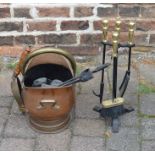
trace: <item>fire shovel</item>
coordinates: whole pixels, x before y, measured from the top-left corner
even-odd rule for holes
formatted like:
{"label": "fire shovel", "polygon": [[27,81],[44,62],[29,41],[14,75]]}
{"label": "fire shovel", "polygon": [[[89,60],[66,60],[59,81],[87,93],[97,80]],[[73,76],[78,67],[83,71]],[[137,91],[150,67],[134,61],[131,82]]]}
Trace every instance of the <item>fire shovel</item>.
{"label": "fire shovel", "polygon": [[134,33],[134,29],[135,23],[131,22],[129,24],[128,42],[129,53],[128,58],[128,68],[126,72],[122,82],[119,88],[120,95],[122,98],[127,88],[130,78],[130,74],[131,60],[131,51],[132,47],[136,46],[133,44]]}

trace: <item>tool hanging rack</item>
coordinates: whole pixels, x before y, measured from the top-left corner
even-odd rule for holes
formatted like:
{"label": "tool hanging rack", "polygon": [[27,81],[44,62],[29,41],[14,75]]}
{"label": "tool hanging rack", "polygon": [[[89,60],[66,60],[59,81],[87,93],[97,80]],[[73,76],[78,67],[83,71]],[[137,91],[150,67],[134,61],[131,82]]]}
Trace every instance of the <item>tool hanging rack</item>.
{"label": "tool hanging rack", "polygon": [[[105,64],[106,52],[106,47],[109,46],[112,48],[112,56],[113,66],[112,85],[112,99],[107,100],[103,102],[104,84],[104,70],[102,70],[101,77],[100,88],[100,92],[98,95],[97,93],[93,91],[94,95],[100,98],[100,106],[95,106],[93,110],[100,113],[101,116],[107,118],[105,117],[110,117],[111,121],[112,131],[116,133],[117,132],[119,132],[120,123],[119,118],[119,116],[128,112],[130,112],[134,110],[133,108],[128,108],[124,107],[124,100],[123,96],[125,92],[128,85],[130,78],[131,54],[132,50],[132,48],[136,46],[135,45],[133,41],[134,39],[134,35],[135,23],[131,21],[129,23],[128,37],[128,41],[124,43],[120,43],[119,41],[121,26],[121,21],[118,17],[115,23],[115,30],[112,35],[112,42],[108,41],[108,20],[103,20],[102,25],[103,39],[101,43],[103,46],[102,64]],[[128,48],[128,67],[126,71],[122,82],[119,88],[119,95],[117,95],[117,80],[118,60],[118,54],[119,56],[118,50],[120,47],[123,48]]]}

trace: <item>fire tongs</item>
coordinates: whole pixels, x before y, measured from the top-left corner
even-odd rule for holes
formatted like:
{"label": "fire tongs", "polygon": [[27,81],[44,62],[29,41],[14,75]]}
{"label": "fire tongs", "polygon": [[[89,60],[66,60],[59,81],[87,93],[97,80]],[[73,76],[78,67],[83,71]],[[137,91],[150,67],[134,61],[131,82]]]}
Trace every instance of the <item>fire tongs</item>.
{"label": "fire tongs", "polygon": [[86,69],[80,73],[81,74],[77,76],[64,82],[57,87],[68,86],[70,85],[73,84],[80,82],[85,82],[91,80],[93,78],[93,74],[99,71],[103,70],[109,66],[110,64],[111,63],[108,63],[100,65],[93,70],[88,69],[90,68]]}

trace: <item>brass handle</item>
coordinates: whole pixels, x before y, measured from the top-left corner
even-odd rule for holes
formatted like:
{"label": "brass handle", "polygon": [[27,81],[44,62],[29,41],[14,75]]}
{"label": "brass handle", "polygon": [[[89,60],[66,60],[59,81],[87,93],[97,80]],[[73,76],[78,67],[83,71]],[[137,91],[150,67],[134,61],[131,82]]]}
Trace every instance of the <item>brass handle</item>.
{"label": "brass handle", "polygon": [[134,29],[135,27],[135,23],[130,21],[129,24],[129,29]]}
{"label": "brass handle", "polygon": [[118,32],[114,32],[112,36],[113,41],[112,42],[113,53],[112,54],[113,57],[117,57],[118,43],[119,33]]}
{"label": "brass handle", "polygon": [[121,20],[117,20],[115,24],[115,31],[119,33],[117,34],[120,34],[120,28],[122,21]]}
{"label": "brass handle", "polygon": [[119,29],[122,22],[121,20],[117,20],[115,24],[115,27],[119,27]]}
{"label": "brass handle", "polygon": [[108,25],[109,21],[105,19],[105,20],[102,21],[103,27],[108,27]]}
{"label": "brass handle", "polygon": [[117,34],[120,34],[120,27],[115,27],[115,31],[119,33]]}
{"label": "brass handle", "polygon": [[102,33],[103,41],[106,42],[107,41],[108,31],[108,25],[109,21],[107,20],[103,20],[102,23],[102,31],[103,29]]}
{"label": "brass handle", "polygon": [[129,27],[128,38],[128,42],[129,44],[133,44],[134,37],[134,33],[135,23],[133,22],[129,22]]}
{"label": "brass handle", "polygon": [[134,30],[133,29],[129,29],[128,38],[128,42],[130,45],[133,44],[134,36]]}
{"label": "brass handle", "polygon": [[40,104],[37,108],[38,109],[42,109],[48,106],[52,107],[50,108],[55,108],[56,107],[57,108],[58,107],[56,103],[58,103],[54,100],[48,100],[44,99],[46,100],[42,100],[41,99]]}

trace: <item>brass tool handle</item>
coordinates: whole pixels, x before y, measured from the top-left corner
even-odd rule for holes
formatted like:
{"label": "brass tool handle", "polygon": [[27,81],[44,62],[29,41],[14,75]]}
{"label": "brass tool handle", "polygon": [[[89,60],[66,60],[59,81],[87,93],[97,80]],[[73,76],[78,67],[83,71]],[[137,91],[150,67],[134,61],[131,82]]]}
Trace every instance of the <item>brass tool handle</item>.
{"label": "brass tool handle", "polygon": [[113,57],[117,57],[118,43],[119,33],[118,32],[114,32],[112,36],[113,41],[112,42],[112,47],[113,51],[112,55]]}
{"label": "brass tool handle", "polygon": [[133,44],[134,37],[134,33],[135,23],[133,22],[129,22],[129,27],[128,38],[128,42],[130,45]]}
{"label": "brass tool handle", "polygon": [[135,23],[131,21],[129,23],[129,29],[134,29],[135,27]]}
{"label": "brass tool handle", "polygon": [[128,38],[128,42],[131,46],[133,44],[134,36],[134,30],[133,29],[129,29]]}
{"label": "brass tool handle", "polygon": [[119,27],[119,29],[122,22],[121,20],[116,20],[115,27]]}
{"label": "brass tool handle", "polygon": [[122,21],[118,19],[117,21],[116,19],[115,27],[115,31],[119,33],[120,35],[120,28]]}
{"label": "brass tool handle", "polygon": [[115,27],[115,31],[119,33],[120,35],[120,27]]}
{"label": "brass tool handle", "polygon": [[103,41],[106,42],[107,42],[108,30],[108,25],[109,21],[107,20],[103,20],[102,23],[102,33]]}

